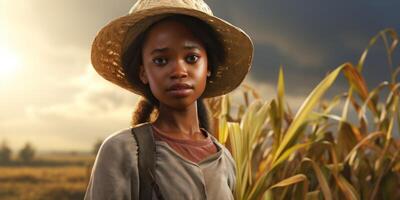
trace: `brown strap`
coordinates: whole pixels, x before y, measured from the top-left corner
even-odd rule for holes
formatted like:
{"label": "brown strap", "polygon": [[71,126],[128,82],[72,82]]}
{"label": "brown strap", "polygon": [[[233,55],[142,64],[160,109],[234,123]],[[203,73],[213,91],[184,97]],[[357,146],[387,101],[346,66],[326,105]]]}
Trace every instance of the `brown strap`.
{"label": "brown strap", "polygon": [[155,148],[155,144],[150,124],[142,124],[132,128],[132,133],[136,140],[138,147],[138,159],[139,179],[140,183],[139,190],[139,200],[152,200],[152,192],[154,188],[154,190],[159,200],[164,200],[157,185],[154,178],[155,170],[155,154],[156,150]]}

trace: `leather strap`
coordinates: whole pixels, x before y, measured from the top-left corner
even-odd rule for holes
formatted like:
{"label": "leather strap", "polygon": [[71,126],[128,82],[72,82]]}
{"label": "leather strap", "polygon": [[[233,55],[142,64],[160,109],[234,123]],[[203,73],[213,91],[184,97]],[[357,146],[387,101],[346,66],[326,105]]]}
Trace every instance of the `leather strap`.
{"label": "leather strap", "polygon": [[155,170],[155,154],[156,150],[154,138],[152,132],[151,126],[147,123],[145,123],[132,128],[132,133],[136,140],[138,147],[138,164],[140,185],[139,188],[139,200],[152,200],[152,195],[153,189],[158,197],[157,199],[164,200],[157,185],[154,178]]}

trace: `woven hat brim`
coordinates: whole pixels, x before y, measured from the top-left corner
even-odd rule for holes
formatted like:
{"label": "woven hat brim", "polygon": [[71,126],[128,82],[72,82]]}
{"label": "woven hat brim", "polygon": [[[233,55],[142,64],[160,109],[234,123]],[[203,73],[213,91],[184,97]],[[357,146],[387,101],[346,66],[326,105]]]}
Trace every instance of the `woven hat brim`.
{"label": "woven hat brim", "polygon": [[123,70],[122,57],[124,50],[132,41],[135,37],[146,29],[153,23],[166,16],[172,14],[182,14],[192,16],[200,19],[209,24],[215,31],[224,46],[225,54],[225,62],[216,68],[214,75],[208,79],[205,90],[202,96],[205,98],[219,96],[227,93],[238,87],[243,80],[250,69],[253,56],[253,44],[249,36],[239,28],[219,18],[200,11],[186,8],[168,7],[159,7],[140,11],[116,19],[112,21],[100,30],[95,39],[92,45],[91,58],[92,64],[96,71],[105,79],[130,91],[143,96],[144,94],[144,88],[130,84]]}

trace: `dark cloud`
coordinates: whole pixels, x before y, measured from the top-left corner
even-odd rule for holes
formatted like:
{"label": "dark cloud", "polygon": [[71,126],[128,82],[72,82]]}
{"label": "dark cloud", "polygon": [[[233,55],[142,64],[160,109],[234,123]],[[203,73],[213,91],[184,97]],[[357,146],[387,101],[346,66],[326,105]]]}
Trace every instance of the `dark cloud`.
{"label": "dark cloud", "polygon": [[[254,63],[251,73],[257,81],[276,83],[279,65],[284,65],[287,84],[289,88],[288,92],[297,95],[310,90],[330,71],[341,64],[348,61],[356,63],[371,37],[378,33],[381,29],[391,27],[400,32],[400,14],[397,10],[400,6],[400,2],[394,0],[381,2],[373,1],[293,1],[289,2],[284,1],[272,1],[257,0],[253,1],[237,1],[227,4],[223,1],[215,1],[209,2],[214,9],[214,13],[243,28],[255,40],[255,52]],[[364,73],[371,88],[383,80],[389,80],[387,64],[382,43],[378,43],[368,57]],[[339,79],[337,84],[342,88],[348,85],[344,79]]]}

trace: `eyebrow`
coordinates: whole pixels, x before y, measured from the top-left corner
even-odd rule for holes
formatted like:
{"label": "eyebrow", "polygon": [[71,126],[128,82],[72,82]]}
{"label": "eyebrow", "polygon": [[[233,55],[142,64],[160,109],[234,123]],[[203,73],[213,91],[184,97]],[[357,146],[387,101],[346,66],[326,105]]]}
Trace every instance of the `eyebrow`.
{"label": "eyebrow", "polygon": [[153,50],[152,50],[150,54],[153,54],[160,53],[168,51],[169,48],[157,48]]}
{"label": "eyebrow", "polygon": [[[166,47],[164,48],[157,48],[153,50],[152,50],[150,54],[153,54],[166,52],[171,48]],[[189,45],[185,45],[184,48],[185,49],[189,50],[194,49],[199,49],[200,51],[200,46],[199,46],[195,44],[191,44]]]}
{"label": "eyebrow", "polygon": [[185,45],[184,49],[201,49],[199,48],[201,47],[196,44],[187,44],[189,45]]}

